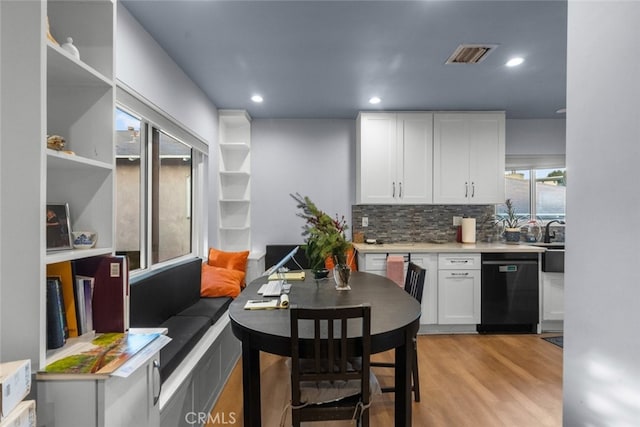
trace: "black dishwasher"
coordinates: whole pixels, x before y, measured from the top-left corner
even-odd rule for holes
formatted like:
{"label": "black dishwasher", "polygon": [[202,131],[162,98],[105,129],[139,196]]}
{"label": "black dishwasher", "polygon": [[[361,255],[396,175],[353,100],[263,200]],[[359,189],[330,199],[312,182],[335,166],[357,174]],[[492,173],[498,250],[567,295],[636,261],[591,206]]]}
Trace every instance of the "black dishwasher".
{"label": "black dishwasher", "polygon": [[539,320],[539,290],[538,267],[538,253],[523,253],[483,253],[481,265],[481,324],[477,325],[477,331],[482,333],[497,332],[528,333],[536,333]]}

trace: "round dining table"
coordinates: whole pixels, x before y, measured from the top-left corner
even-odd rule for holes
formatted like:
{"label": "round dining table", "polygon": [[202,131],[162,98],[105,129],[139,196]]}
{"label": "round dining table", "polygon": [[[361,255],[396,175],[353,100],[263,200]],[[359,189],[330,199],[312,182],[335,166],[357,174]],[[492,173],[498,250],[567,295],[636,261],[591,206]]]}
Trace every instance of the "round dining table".
{"label": "round dining table", "polygon": [[[351,290],[336,290],[333,278],[314,280],[310,271],[306,271],[304,281],[290,281],[291,286],[288,295],[289,303],[302,307],[334,307],[365,304],[371,305],[371,353],[377,353],[395,349],[395,426],[411,426],[411,383],[413,340],[418,330],[421,311],[420,304],[393,281],[382,276],[364,272],[352,272],[349,283]],[[266,300],[276,298],[263,297],[257,293],[261,285],[266,283],[267,277],[260,277],[250,283],[230,305],[229,314],[233,333],[242,343],[243,405],[244,426],[261,426],[260,379],[259,351],[290,357],[291,345],[289,310],[285,308],[257,310],[244,309],[248,300]]]}

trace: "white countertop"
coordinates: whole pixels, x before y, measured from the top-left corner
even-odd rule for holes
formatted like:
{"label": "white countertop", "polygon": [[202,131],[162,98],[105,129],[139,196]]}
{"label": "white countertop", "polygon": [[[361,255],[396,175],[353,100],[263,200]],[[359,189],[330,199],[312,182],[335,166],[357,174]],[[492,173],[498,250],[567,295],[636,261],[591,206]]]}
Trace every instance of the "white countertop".
{"label": "white countertop", "polygon": [[480,242],[472,243],[459,243],[455,242],[437,243],[408,242],[406,243],[374,244],[358,243],[352,243],[356,250],[361,253],[407,253],[411,252],[416,253],[457,253],[472,252],[476,253],[525,252],[544,252],[545,248],[526,243],[514,244],[507,244],[499,242],[493,243]]}

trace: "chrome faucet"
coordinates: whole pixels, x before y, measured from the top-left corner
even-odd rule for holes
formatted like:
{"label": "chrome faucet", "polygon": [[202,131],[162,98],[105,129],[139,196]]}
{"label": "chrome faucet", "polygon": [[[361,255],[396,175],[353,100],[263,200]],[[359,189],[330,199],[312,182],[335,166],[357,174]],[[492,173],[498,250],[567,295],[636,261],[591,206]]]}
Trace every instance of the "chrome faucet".
{"label": "chrome faucet", "polygon": [[552,235],[550,235],[550,231],[549,229],[551,224],[556,223],[561,224],[565,224],[565,222],[560,220],[552,220],[547,223],[545,227],[545,231],[543,241],[545,243],[550,243],[551,239],[551,238],[555,238],[555,230]]}

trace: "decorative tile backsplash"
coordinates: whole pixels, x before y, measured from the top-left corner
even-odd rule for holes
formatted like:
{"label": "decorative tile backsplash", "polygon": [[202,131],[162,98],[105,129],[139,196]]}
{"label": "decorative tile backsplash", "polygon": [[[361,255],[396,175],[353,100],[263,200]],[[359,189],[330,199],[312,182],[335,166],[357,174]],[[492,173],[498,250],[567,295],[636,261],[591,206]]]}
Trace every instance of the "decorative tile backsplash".
{"label": "decorative tile backsplash", "polygon": [[[352,205],[352,224],[351,229],[353,234],[360,232],[364,233],[365,238],[373,238],[385,243],[404,242],[428,242],[438,240],[456,241],[457,227],[453,225],[453,217],[456,216],[476,218],[476,241],[495,241],[497,238],[495,229],[491,220],[495,211],[495,205]],[[362,217],[368,217],[368,227],[362,227]]]}

